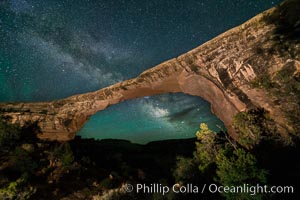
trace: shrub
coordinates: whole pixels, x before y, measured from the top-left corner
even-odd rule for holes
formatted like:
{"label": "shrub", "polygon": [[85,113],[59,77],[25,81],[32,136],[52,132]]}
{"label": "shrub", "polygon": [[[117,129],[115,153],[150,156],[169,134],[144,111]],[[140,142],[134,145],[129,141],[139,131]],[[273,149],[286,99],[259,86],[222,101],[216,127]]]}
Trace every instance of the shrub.
{"label": "shrub", "polygon": [[264,109],[260,108],[255,108],[257,109],[252,109],[246,112],[241,112],[237,114],[234,118],[233,122],[233,126],[237,131],[239,135],[238,142],[240,144],[245,147],[249,149],[254,147],[254,146],[259,144],[264,135],[268,134],[269,130],[268,129],[268,124],[272,122],[268,116],[268,114]]}
{"label": "shrub", "polygon": [[[223,149],[219,151],[218,155],[216,157],[216,162],[217,168],[216,173],[217,177],[214,179],[222,185],[227,186],[239,186],[245,184],[253,185],[260,184],[266,184],[266,177],[267,173],[265,170],[257,168],[257,161],[255,157],[251,154],[240,148],[238,148],[232,152],[227,152]],[[248,193],[238,193],[234,194],[230,193],[224,193],[226,199],[253,199],[253,197]],[[256,194],[255,199],[259,199],[262,197],[258,195],[260,194]]]}
{"label": "shrub", "polygon": [[32,158],[30,153],[22,148],[20,147],[16,147],[15,151],[10,155],[10,160],[13,164],[13,168],[17,171],[18,171],[25,177],[27,177],[29,175],[34,173],[38,165],[37,164]]}
{"label": "shrub", "polygon": [[226,152],[226,150],[221,149],[216,157],[217,170],[216,173],[218,177],[217,181],[223,185],[238,185],[242,183],[251,183],[255,184],[260,183],[266,183],[266,174],[267,174],[265,170],[261,170],[257,168],[257,161],[255,157],[250,153],[240,148],[239,148],[230,153]]}
{"label": "shrub", "polygon": [[[196,144],[196,149],[193,158],[179,158],[173,174],[175,179],[183,180],[187,182],[193,180],[195,175],[199,176],[207,181],[213,182],[214,181],[224,186],[240,186],[244,184],[259,184],[257,183],[266,184],[266,171],[258,167],[256,158],[250,153],[227,138],[210,130],[206,124],[201,124],[200,129],[196,134],[199,141]],[[228,199],[253,199],[254,197],[247,193],[231,194],[226,193],[224,196]],[[193,165],[198,166],[198,174],[194,172]],[[253,118],[252,113],[250,113],[251,122],[256,121]],[[256,194],[255,198],[259,199],[262,197]],[[242,119],[244,119],[243,115]]]}
{"label": "shrub", "polygon": [[270,76],[271,75],[265,74],[260,76],[255,79],[250,83],[252,87],[257,88],[259,88],[269,90],[273,88],[275,84],[272,80]]}
{"label": "shrub", "polygon": [[192,158],[187,158],[180,156],[177,157],[176,167],[173,171],[173,175],[175,179],[176,182],[179,182],[186,183],[193,179],[197,171],[197,167],[198,167]]}
{"label": "shrub", "polygon": [[52,153],[53,157],[58,160],[61,161],[62,165],[63,168],[67,168],[70,167],[74,160],[74,156],[71,148],[69,143],[64,143],[55,147]]}
{"label": "shrub", "polygon": [[202,123],[200,125],[200,129],[196,134],[197,138],[200,142],[196,142],[196,151],[194,152],[194,156],[197,161],[199,170],[203,173],[210,168],[210,166],[214,163],[215,159],[215,156],[217,152],[217,147],[215,144],[216,137],[216,133],[210,130],[206,124]]}
{"label": "shrub", "polygon": [[0,148],[6,148],[14,146],[21,137],[21,130],[19,126],[18,125],[10,124],[8,122],[10,119],[6,117],[0,117]]}
{"label": "shrub", "polygon": [[32,195],[36,192],[36,189],[28,185],[25,185],[25,180],[22,178],[20,178],[15,181],[9,183],[7,187],[3,188],[0,188],[0,199],[13,200],[11,199],[18,200],[23,200],[30,199]]}

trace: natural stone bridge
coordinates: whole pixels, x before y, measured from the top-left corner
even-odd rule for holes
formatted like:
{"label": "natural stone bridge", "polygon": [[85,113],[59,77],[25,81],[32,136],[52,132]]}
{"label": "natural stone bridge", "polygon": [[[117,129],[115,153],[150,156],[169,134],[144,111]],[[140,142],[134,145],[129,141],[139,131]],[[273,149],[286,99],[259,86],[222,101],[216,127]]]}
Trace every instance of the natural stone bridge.
{"label": "natural stone bridge", "polygon": [[[276,41],[272,39],[276,33],[278,26],[270,22],[281,12],[285,11],[286,5],[298,5],[299,1],[295,1],[286,1],[281,7],[271,9],[257,16],[243,24],[220,35],[208,42],[178,57],[165,62],[144,72],[136,78],[115,84],[97,91],[73,96],[60,100],[48,102],[24,103],[0,103],[0,115],[13,117],[11,123],[18,123],[22,125],[28,121],[37,122],[41,130],[39,137],[43,139],[58,140],[63,141],[73,139],[77,131],[81,129],[90,116],[114,104],[130,99],[165,93],[175,93],[180,92],[201,97],[211,103],[212,110],[223,122],[232,136],[236,137],[235,132],[231,126],[233,117],[237,113],[257,106],[262,107],[269,111],[271,116],[283,132],[293,131],[293,127],[288,125],[280,108],[274,103],[276,99],[270,97],[265,90],[251,87],[251,82],[257,78],[262,72],[271,74],[290,64],[299,69],[299,57],[279,54],[277,50],[271,51]],[[294,50],[299,56],[299,43],[294,42],[292,46],[296,46]],[[299,20],[295,26],[299,27]]]}

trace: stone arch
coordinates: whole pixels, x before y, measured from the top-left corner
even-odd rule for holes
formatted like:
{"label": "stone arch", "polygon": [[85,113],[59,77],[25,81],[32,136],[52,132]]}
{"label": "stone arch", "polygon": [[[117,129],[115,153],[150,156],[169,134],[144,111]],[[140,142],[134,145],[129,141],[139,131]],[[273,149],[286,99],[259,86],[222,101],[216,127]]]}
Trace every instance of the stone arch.
{"label": "stone arch", "polygon": [[[261,107],[269,111],[271,117],[276,123],[281,133],[294,132],[293,127],[289,125],[288,120],[272,98],[268,96],[266,90],[251,87],[251,82],[262,74],[267,76],[270,70],[276,71],[290,62],[294,63],[296,69],[299,69],[297,60],[289,55],[284,55],[273,53],[265,54],[256,52],[257,47],[269,47],[274,44],[273,37],[277,30],[273,23],[266,23],[266,20],[278,17],[277,13],[279,9],[291,6],[295,1],[287,0],[278,8],[273,8],[258,15],[243,24],[224,33],[196,48],[178,57],[165,62],[144,72],[136,78],[118,83],[103,89],[94,92],[72,96],[65,99],[50,102],[32,103],[0,103],[0,115],[12,117],[11,123],[23,124],[28,121],[38,122],[41,129],[40,138],[63,141],[73,139],[76,133],[92,115],[112,105],[129,99],[158,94],[180,92],[200,97],[208,101],[211,105],[213,113],[223,121],[229,133],[234,137],[235,133],[231,126],[234,114],[255,107]],[[290,44],[296,46],[297,42],[293,40]]]}
{"label": "stone arch", "polygon": [[90,116],[110,106],[129,99],[137,98],[159,94],[168,93],[175,93],[180,92],[195,96],[198,96],[208,101],[212,106],[213,113],[222,120],[227,128],[230,127],[232,116],[238,112],[244,104],[238,100],[237,96],[230,96],[219,86],[213,81],[203,75],[194,72],[183,66],[178,59],[173,59],[161,64],[156,67],[146,71],[136,78],[122,82],[94,92],[72,96],[68,98],[52,102],[36,103],[29,103],[9,104],[5,106],[6,111],[10,108],[14,111],[6,113],[12,117],[14,123],[18,123],[23,124],[27,121],[37,121],[41,129],[40,138],[54,140],[68,140],[73,139],[77,131],[81,129]]}

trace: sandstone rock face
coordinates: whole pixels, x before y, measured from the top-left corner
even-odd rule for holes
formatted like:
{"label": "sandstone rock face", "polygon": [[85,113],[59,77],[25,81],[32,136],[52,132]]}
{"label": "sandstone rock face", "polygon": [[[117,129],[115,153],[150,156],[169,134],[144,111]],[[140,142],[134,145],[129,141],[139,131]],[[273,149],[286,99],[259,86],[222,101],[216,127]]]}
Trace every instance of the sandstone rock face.
{"label": "sandstone rock face", "polygon": [[[178,57],[165,62],[144,72],[134,79],[124,81],[94,92],[77,95],[64,99],[50,102],[30,103],[0,103],[1,115],[12,117],[11,123],[18,123],[22,125],[28,121],[37,122],[41,130],[39,137],[45,139],[64,141],[73,139],[77,131],[81,129],[90,116],[112,105],[129,99],[158,94],[182,92],[188,94],[198,96],[210,102],[214,113],[223,121],[232,137],[237,137],[231,125],[235,114],[256,107],[262,107],[270,112],[270,116],[277,124],[281,134],[286,135],[295,132],[296,125],[291,123],[281,105],[277,103],[278,98],[270,94],[266,88],[252,86],[253,81],[263,77],[275,76],[277,72],[288,65],[293,66],[293,76],[299,77],[300,71],[299,51],[300,47],[299,37],[300,21],[298,14],[293,15],[289,12],[300,13],[299,0],[290,0],[284,2],[279,6],[258,15],[245,23],[222,34],[202,45]],[[289,33],[280,32],[281,26],[287,26]]]}

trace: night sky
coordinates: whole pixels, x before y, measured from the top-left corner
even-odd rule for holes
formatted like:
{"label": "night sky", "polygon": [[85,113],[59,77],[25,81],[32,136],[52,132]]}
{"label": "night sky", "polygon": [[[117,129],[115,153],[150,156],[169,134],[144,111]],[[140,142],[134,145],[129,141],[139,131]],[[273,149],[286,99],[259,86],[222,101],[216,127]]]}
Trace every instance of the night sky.
{"label": "night sky", "polygon": [[[64,98],[71,95],[93,91],[117,82],[137,76],[141,72],[166,60],[177,56],[200,45],[227,30],[244,22],[259,13],[277,4],[281,0],[250,0],[154,0],[150,1],[132,0],[0,0],[0,101],[43,101]],[[213,129],[218,130],[217,125],[223,125],[220,121],[210,113],[209,104],[199,98],[180,94],[154,96],[130,101],[112,107],[95,115],[80,132],[81,136],[100,138],[121,138],[142,143],[152,140],[193,137],[200,122],[207,122]]]}

